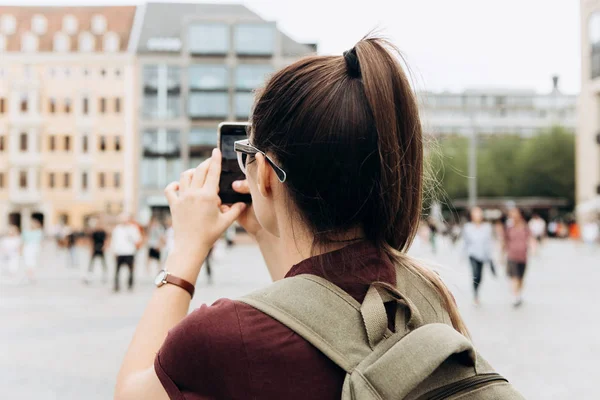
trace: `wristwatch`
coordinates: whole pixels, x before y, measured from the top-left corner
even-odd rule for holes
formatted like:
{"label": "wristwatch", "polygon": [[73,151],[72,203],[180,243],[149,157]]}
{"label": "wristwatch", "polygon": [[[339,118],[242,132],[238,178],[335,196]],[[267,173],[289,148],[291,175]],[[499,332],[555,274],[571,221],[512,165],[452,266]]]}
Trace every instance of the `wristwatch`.
{"label": "wristwatch", "polygon": [[154,282],[157,287],[160,287],[166,284],[172,284],[177,286],[187,291],[193,299],[194,291],[195,293],[195,288],[193,284],[185,280],[172,275],[165,269],[162,269],[157,275]]}

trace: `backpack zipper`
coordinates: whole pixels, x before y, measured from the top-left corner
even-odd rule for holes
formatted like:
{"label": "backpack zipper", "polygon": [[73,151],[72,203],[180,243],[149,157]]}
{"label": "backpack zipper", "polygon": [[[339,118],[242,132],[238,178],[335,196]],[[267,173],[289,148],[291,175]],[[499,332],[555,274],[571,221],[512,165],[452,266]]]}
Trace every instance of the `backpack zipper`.
{"label": "backpack zipper", "polygon": [[451,384],[436,389],[420,397],[421,400],[442,400],[453,395],[470,388],[481,385],[498,381],[503,381],[508,382],[508,380],[499,374],[495,373],[489,373],[487,374],[482,374],[467,378]]}

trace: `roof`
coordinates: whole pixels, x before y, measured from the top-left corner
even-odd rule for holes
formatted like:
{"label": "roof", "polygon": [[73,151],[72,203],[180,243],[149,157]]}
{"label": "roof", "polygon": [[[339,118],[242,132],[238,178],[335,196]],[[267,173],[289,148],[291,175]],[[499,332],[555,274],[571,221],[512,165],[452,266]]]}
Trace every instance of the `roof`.
{"label": "roof", "polygon": [[[166,43],[175,40],[180,40],[182,33],[182,28],[187,20],[196,18],[201,19],[259,21],[266,21],[242,4],[216,4],[170,3],[149,3],[144,6],[139,6],[138,13],[143,14],[138,16],[142,25],[131,42],[136,52],[141,53],[153,52],[154,50],[147,47],[148,41],[158,39]],[[287,56],[300,56],[315,53],[311,46],[296,42],[287,35],[282,34],[282,55]]]}
{"label": "roof", "polygon": [[69,35],[71,42],[70,51],[77,51],[78,34],[82,32],[92,32],[92,18],[97,15],[103,15],[106,20],[106,28],[104,33],[97,34],[93,34],[96,39],[95,44],[95,51],[102,51],[102,37],[105,33],[113,32],[119,35],[120,51],[126,51],[135,13],[136,6],[80,6],[76,7],[48,6],[0,6],[0,20],[9,15],[14,17],[16,24],[15,33],[7,34],[0,30],[0,35],[6,37],[6,52],[21,52],[21,37],[28,32],[35,33],[32,24],[33,17],[37,15],[43,15],[48,23],[44,34],[35,34],[39,41],[37,52],[52,52],[54,35],[58,32],[64,31],[63,26],[64,16],[71,15],[77,19],[77,30]]}

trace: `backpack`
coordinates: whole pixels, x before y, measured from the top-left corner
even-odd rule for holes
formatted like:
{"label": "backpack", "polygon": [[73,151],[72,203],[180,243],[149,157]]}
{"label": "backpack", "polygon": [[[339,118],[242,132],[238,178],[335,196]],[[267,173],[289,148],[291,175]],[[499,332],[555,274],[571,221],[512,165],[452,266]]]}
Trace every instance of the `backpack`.
{"label": "backpack", "polygon": [[[362,305],[336,285],[320,277],[306,274],[280,280],[266,288],[247,295],[240,300],[277,320],[294,331],[318,349],[347,373],[342,390],[342,400],[439,400],[443,399],[478,400],[516,400],[524,398],[476,352],[471,342],[452,327],[450,319],[437,292],[412,271],[396,266],[397,287],[381,282],[371,283]],[[394,332],[388,329],[387,303],[395,307]]]}

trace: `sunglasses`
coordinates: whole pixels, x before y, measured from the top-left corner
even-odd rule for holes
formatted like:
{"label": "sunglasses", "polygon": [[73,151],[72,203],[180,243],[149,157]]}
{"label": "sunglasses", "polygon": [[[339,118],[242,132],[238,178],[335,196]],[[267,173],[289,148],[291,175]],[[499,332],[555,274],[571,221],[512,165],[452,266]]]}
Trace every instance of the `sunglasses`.
{"label": "sunglasses", "polygon": [[258,153],[262,154],[275,172],[280,182],[285,182],[287,177],[286,172],[281,168],[267,155],[262,151],[251,145],[248,138],[243,140],[235,141],[234,144],[234,149],[237,153],[237,157],[240,168],[243,173],[246,174],[246,167],[249,156],[254,156]]}

